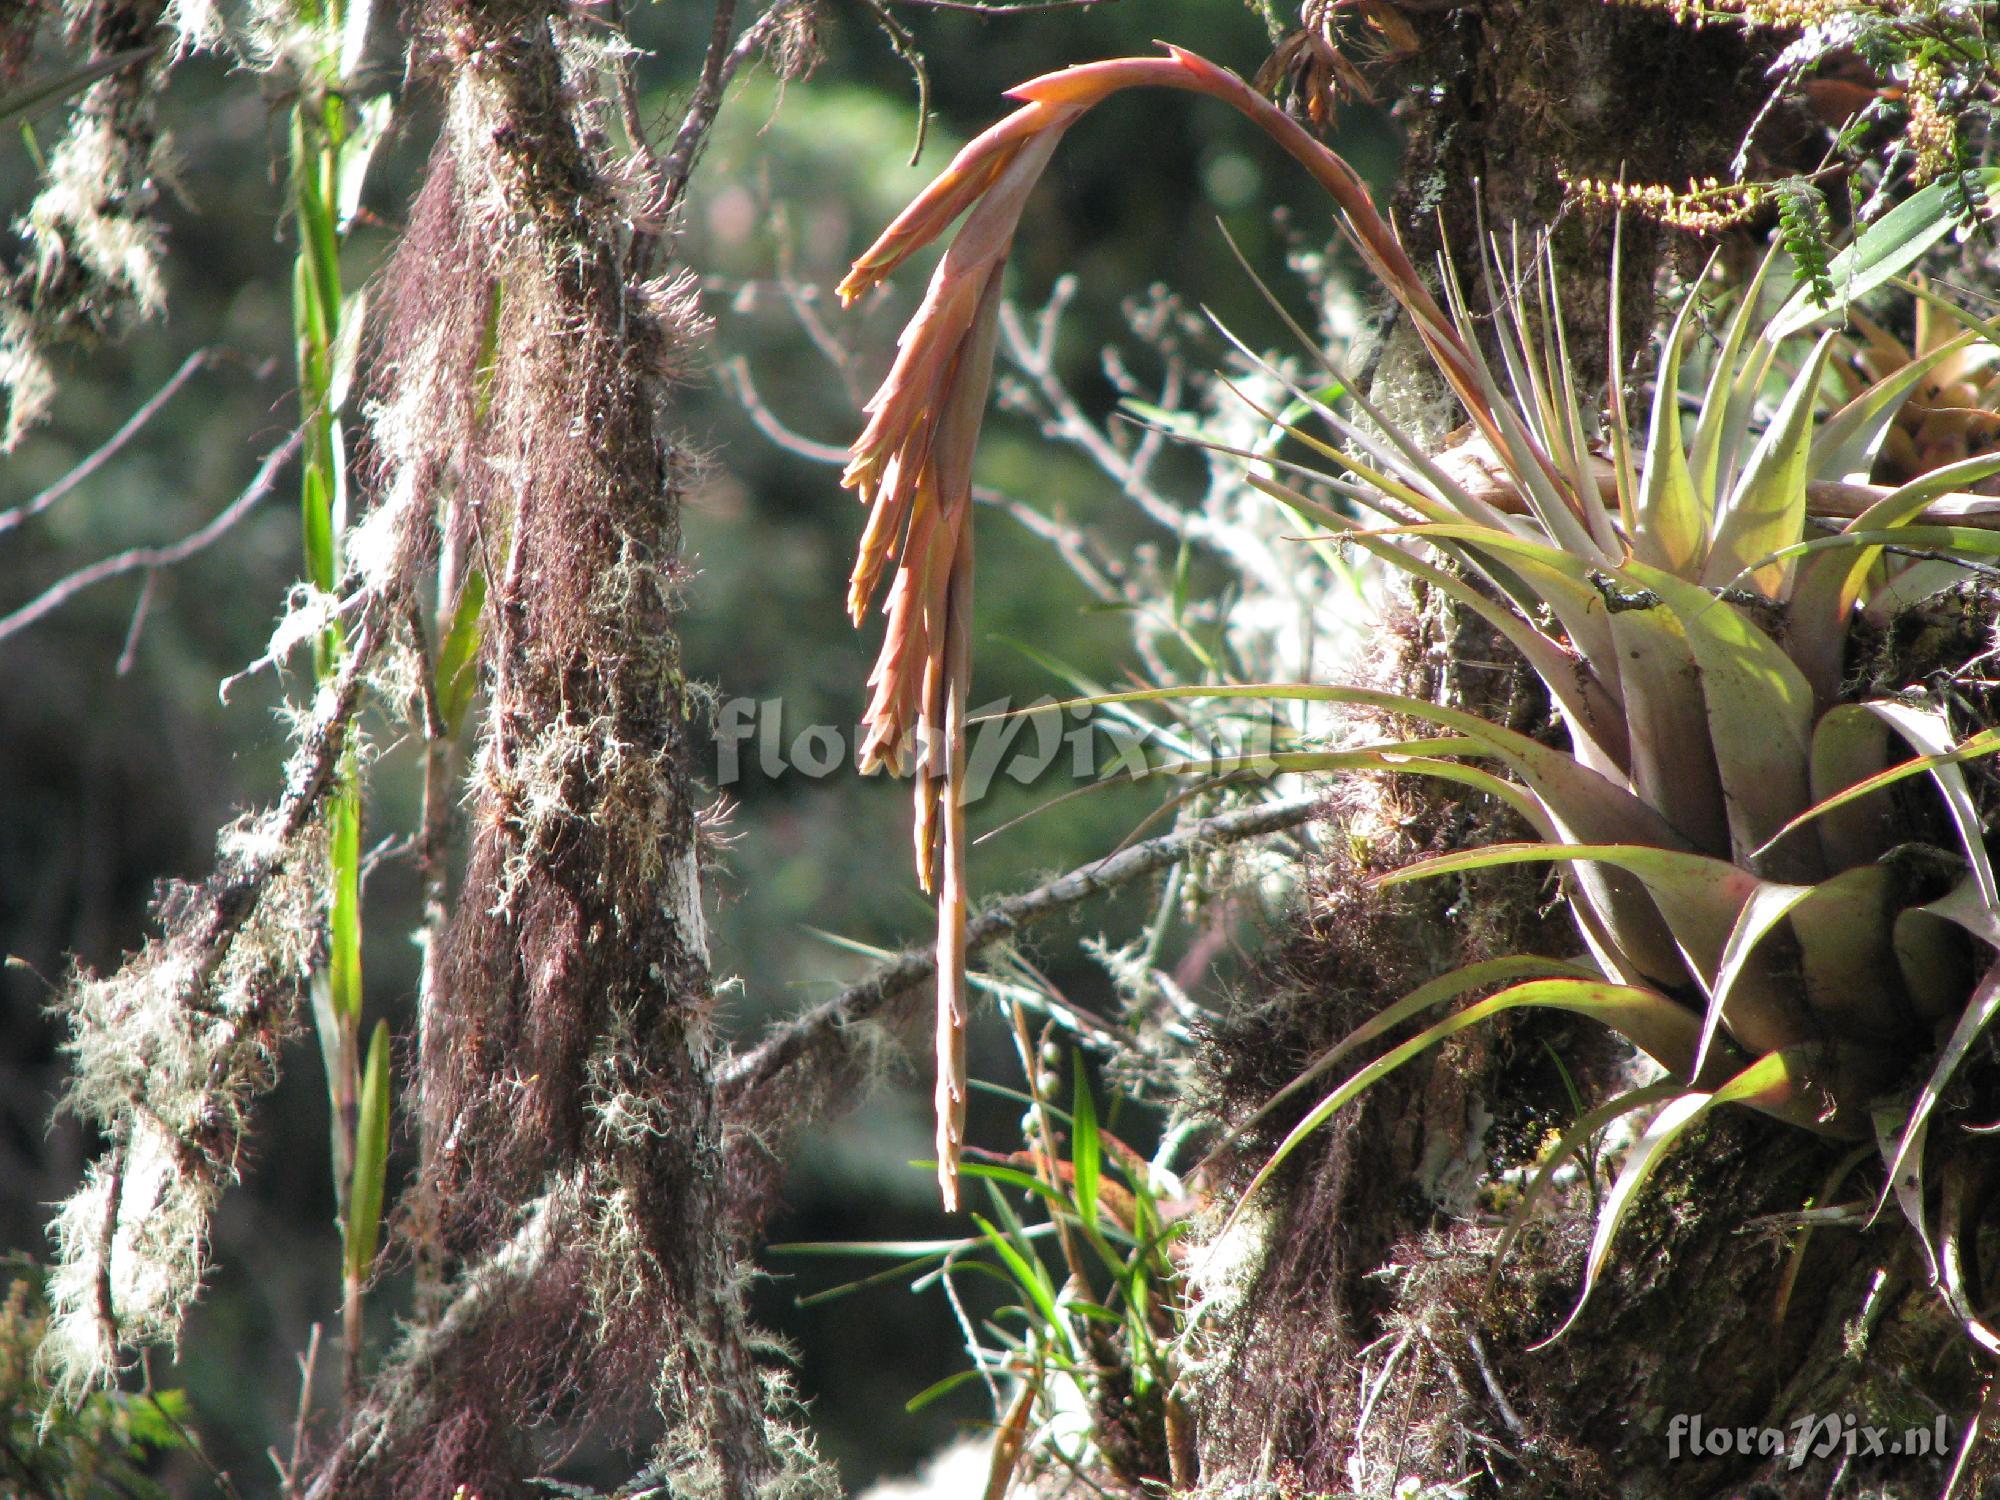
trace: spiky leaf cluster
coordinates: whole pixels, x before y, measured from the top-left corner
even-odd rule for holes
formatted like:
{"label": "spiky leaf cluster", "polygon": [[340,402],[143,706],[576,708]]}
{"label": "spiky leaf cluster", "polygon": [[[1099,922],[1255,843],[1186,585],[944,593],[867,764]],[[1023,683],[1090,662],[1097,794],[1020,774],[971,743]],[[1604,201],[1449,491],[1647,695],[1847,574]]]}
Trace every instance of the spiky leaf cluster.
{"label": "spiky leaf cluster", "polygon": [[[1504,801],[1538,835],[1534,841],[1456,851],[1397,872],[1396,881],[1530,862],[1561,868],[1584,950],[1578,962],[1487,961],[1428,983],[1338,1044],[1297,1086],[1430,1008],[1503,982],[1506,986],[1381,1056],[1310,1110],[1242,1195],[1246,1205],[1291,1150],[1342,1105],[1418,1052],[1490,1015],[1531,1006],[1600,1019],[1658,1062],[1674,1083],[1603,1107],[1627,1111],[1666,1099],[1603,1202],[1586,1274],[1586,1296],[1621,1220],[1665,1149],[1717,1104],[1745,1103],[1824,1135],[1862,1139],[1886,1102],[1885,1174],[1928,1249],[1933,1243],[1923,1172],[1929,1119],[2000,1002],[2000,889],[1962,762],[2000,749],[2000,729],[1959,740],[1945,705],[1919,694],[1855,699],[1845,682],[1850,637],[1864,609],[1964,583],[1968,559],[2000,550],[1993,532],[1949,523],[1993,508],[1958,492],[2000,470],[2000,456],[1979,454],[1886,490],[1867,483],[1878,449],[1919,381],[1980,335],[1980,327],[1890,371],[1824,417],[1819,402],[1836,335],[1823,333],[1803,356],[1789,342],[1828,312],[1810,284],[1771,314],[1762,296],[1775,253],[1739,300],[1684,423],[1681,386],[1695,324],[1690,300],[1666,337],[1643,443],[1636,439],[1614,383],[1608,462],[1576,381],[1549,256],[1494,258],[1495,360],[1451,271],[1441,305],[1346,164],[1222,69],[1176,49],[1168,60],[1122,59],[1053,73],[1014,91],[1029,104],[974,143],[857,264],[850,286],[877,278],[962,211],[977,206],[902,342],[906,357],[965,326],[938,314],[956,263],[997,264],[1027,184],[1007,181],[988,157],[1052,143],[1084,109],[1135,83],[1200,91],[1239,108],[1306,167],[1340,207],[1340,228],[1403,310],[1476,433],[1461,452],[1433,456],[1328,365],[1350,413],[1265,363],[1262,369],[1333,433],[1330,441],[1258,406],[1258,415],[1340,466],[1338,474],[1304,473],[1357,508],[1328,507],[1264,450],[1234,450],[1253,485],[1478,616],[1516,650],[1545,686],[1572,740],[1564,751],[1459,709],[1368,689],[1308,683],[1146,689],[1066,706],[1227,697],[1351,704],[1435,725],[1436,737],[1270,757],[1267,771],[1389,769],[1446,778]],[[1876,237],[1817,266],[1845,301],[1887,281],[1941,236],[1935,186],[1883,219]],[[1945,1253],[1932,1264],[1966,1329],[2000,1352]],[[1943,1244],[1954,1244],[1967,1197],[1957,1161],[1945,1156]],[[1810,531],[1830,514],[1845,520],[1830,537]],[[1614,308],[1610,367],[1623,370]],[[1911,567],[1909,544],[1933,554]]]}
{"label": "spiky leaf cluster", "polygon": [[[1437,461],[1364,406],[1356,418],[1319,406],[1337,441],[1297,433],[1345,471],[1328,482],[1387,525],[1367,526],[1315,501],[1275,469],[1251,481],[1488,619],[1541,676],[1572,737],[1563,753],[1448,708],[1346,688],[1295,685],[1278,690],[1391,708],[1449,732],[1447,740],[1378,748],[1503,798],[1539,833],[1536,841],[1452,852],[1395,873],[1394,882],[1525,862],[1560,866],[1586,955],[1530,975],[1484,963],[1428,984],[1340,1043],[1314,1074],[1438,1004],[1503,980],[1520,980],[1438,1023],[1361,1070],[1306,1115],[1252,1185],[1343,1104],[1412,1055],[1483,1018],[1523,1006],[1596,1016],[1651,1056],[1675,1082],[1603,1204],[1586,1274],[1586,1294],[1621,1220],[1664,1150],[1717,1103],[1743,1102],[1823,1134],[1868,1139],[1872,1113],[1888,1105],[1896,1124],[1881,1136],[1887,1179],[1927,1245],[1960,1227],[1937,1221],[1922,1185],[1929,1122],[1946,1086],[1988,1024],[2000,985],[2000,892],[1963,762],[2000,747],[1991,727],[1961,740],[1944,704],[1919,693],[1856,700],[1844,680],[1851,632],[1868,613],[1966,583],[1971,555],[1996,550],[1991,534],[1936,522],[1926,510],[1977,511],[1982,502],[1953,495],[2000,470],[2000,457],[1981,453],[1888,488],[1864,483],[1911,390],[1976,341],[1968,331],[1890,369],[1829,414],[1819,404],[1835,334],[1799,353],[1762,306],[1762,272],[1728,322],[1689,426],[1680,412],[1693,303],[1667,333],[1643,447],[1614,411],[1610,462],[1598,458],[1561,351],[1542,330],[1560,327],[1554,282],[1516,276],[1491,301],[1507,308],[1498,374],[1476,355],[1482,465]],[[1815,534],[1815,514],[1845,495],[1851,514],[1832,535]],[[1975,1337],[1989,1337],[1958,1289],[1952,1305]],[[1888,551],[1902,542],[1934,549],[1921,564]],[[1467,764],[1498,761],[1511,781]]]}

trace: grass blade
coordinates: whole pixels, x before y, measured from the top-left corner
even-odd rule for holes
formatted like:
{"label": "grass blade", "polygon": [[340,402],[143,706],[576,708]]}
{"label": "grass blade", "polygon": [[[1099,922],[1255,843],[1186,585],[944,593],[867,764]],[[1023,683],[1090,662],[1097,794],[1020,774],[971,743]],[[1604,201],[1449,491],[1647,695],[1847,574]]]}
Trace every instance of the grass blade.
{"label": "grass blade", "polygon": [[393,1069],[390,1060],[389,1031],[385,1022],[378,1021],[372,1034],[363,1075],[346,1230],[346,1271],[351,1280],[364,1281],[374,1264],[381,1226],[389,1142],[390,1105]]}

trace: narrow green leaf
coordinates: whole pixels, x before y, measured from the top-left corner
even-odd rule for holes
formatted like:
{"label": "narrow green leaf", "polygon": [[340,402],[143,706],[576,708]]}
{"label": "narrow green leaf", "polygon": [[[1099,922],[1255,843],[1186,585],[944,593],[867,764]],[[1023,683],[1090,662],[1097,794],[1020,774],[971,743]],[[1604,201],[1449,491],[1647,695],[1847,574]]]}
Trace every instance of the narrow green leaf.
{"label": "narrow green leaf", "polygon": [[1637,878],[1663,907],[1679,941],[1711,979],[1743,906],[1764,882],[1727,860],[1650,845],[1500,842],[1419,859],[1375,879],[1375,884],[1385,887],[1447,875],[1531,863],[1600,862]]}
{"label": "narrow green leaf", "polygon": [[[1063,1193],[1033,1173],[996,1163],[971,1161],[965,1161],[961,1163],[961,1175],[1011,1186],[1031,1193],[1045,1200],[1053,1210],[1061,1211],[1069,1208],[1068,1200]],[[935,1168],[935,1162],[924,1164]]]}
{"label": "narrow green leaf", "polygon": [[1021,716],[1081,708],[1224,698],[1343,703],[1397,713],[1443,726],[1476,741],[1528,783],[1569,836],[1601,837],[1607,842],[1649,842],[1665,848],[1683,847],[1686,841],[1640,800],[1568,755],[1470,713],[1407,696],[1363,688],[1307,683],[1266,682],[1241,684],[1173,686],[1088,696],[1012,711]]}
{"label": "narrow green leaf", "polygon": [[1731,850],[1725,801],[1712,741],[1704,731],[1707,713],[1699,670],[1683,626],[1673,611],[1663,606],[1621,608],[1610,615],[1609,625],[1626,721],[1630,780],[1634,791],[1703,853],[1725,857]]}
{"label": "narrow green leaf", "polygon": [[1670,1099],[1687,1086],[1677,1079],[1666,1079],[1624,1092],[1580,1116],[1543,1155],[1543,1159],[1510,1215],[1492,1252],[1487,1283],[1488,1295],[1496,1286],[1509,1249],[1548,1188],[1560,1166],[1609,1125],[1635,1110]]}
{"label": "narrow green leaf", "polygon": [[[1732,396],[1747,376],[1744,350],[1759,309],[1766,280],[1777,258],[1775,249],[1762,260],[1750,284],[1742,290],[1714,359],[1690,441],[1688,460],[1691,481],[1703,514],[1711,516],[1717,511],[1734,467],[1734,456],[1744,436],[1743,425],[1748,412],[1732,412]],[[1771,351],[1767,344],[1762,348],[1766,361]],[[1749,365],[1760,365],[1753,352]]]}
{"label": "narrow green leaf", "polygon": [[909,1399],[905,1405],[906,1412],[914,1413],[961,1386],[980,1377],[982,1372],[979,1368],[974,1367],[957,1371],[937,1381]]}
{"label": "narrow green leaf", "polygon": [[2000,960],[1995,960],[1982,978],[1938,1057],[1938,1064],[1916,1097],[1896,1139],[1896,1149],[1888,1157],[1888,1176],[1882,1190],[1902,1194],[1915,1187],[1916,1207],[1912,1220],[1920,1233],[1923,1229],[1921,1178],[1911,1178],[1922,1169],[1924,1138],[1930,1129],[1930,1115],[1974,1044],[1983,1037],[2000,1007]]}
{"label": "narrow green leaf", "polygon": [[1561,979],[1531,982],[1511,987],[1446,1018],[1377,1059],[1324,1098],[1297,1123],[1247,1186],[1218,1238],[1226,1238],[1234,1223],[1288,1157],[1340,1109],[1409,1060],[1460,1031],[1507,1010],[1525,1007],[1556,1009],[1596,1019],[1622,1034],[1673,1071],[1681,1071],[1692,1057],[1698,1029],[1697,1017],[1669,997],[1650,990],[1595,981]]}
{"label": "narrow green leaf", "polygon": [[1942,794],[1980,894],[1989,908],[2000,910],[2000,886],[1986,848],[1983,821],[1956,757],[1949,724],[1942,712],[1886,700],[1856,705],[1886,724],[1933,763],[1927,769]]}
{"label": "narrow green leaf", "polygon": [[1797,1043],[1809,1030],[1809,1020],[1784,975],[1747,967],[1756,946],[1788,907],[1813,889],[1809,886],[1780,886],[1761,880],[1732,863],[1689,853],[1642,846],[1497,844],[1422,860],[1377,880],[1385,885],[1443,874],[1540,861],[1602,861],[1637,878],[1663,914],[1709,1002],[1701,1036],[1691,1066],[1698,1077],[1718,1022],[1755,1054]]}
{"label": "narrow green leaf", "polygon": [[1074,1095],[1071,1148],[1071,1161],[1076,1210],[1087,1231],[1094,1232],[1097,1227],[1099,1212],[1098,1194],[1102,1160],[1102,1148],[1095,1108],[1086,1070],[1080,1057],[1073,1057]]}
{"label": "narrow green leaf", "polygon": [[985,1217],[974,1212],[971,1217],[988,1243],[1013,1277],[1015,1283],[1030,1300],[1043,1323],[1053,1331],[1065,1327],[1055,1303],[1054,1290],[1047,1271],[1037,1255],[1023,1253]]}
{"label": "narrow green leaf", "polygon": [[1989,729],[1969,737],[1947,752],[1940,754],[1923,754],[1868,776],[1817,802],[1788,823],[1769,842],[1774,844],[1798,828],[1825,814],[1846,806],[1904,779],[1934,770],[1943,765],[1979,759],[2000,751],[2000,729]]}
{"label": "narrow green leaf", "polygon": [[1712,503],[1706,504],[1693,482],[1684,445],[1679,408],[1681,361],[1690,324],[1699,299],[1688,295],[1663,343],[1657,375],[1635,526],[1634,549],[1638,558],[1681,576],[1693,577],[1706,554]]}
{"label": "narrow green leaf", "polygon": [[1835,334],[1823,335],[1803,370],[1795,377],[1726,501],[1719,509],[1702,581],[1717,586],[1735,581],[1747,571],[1749,579],[1767,599],[1785,598],[1791,567],[1784,562],[1756,562],[1801,539],[1806,518],[1808,466],[1817,397]]}
{"label": "narrow green leaf", "polygon": [[31,115],[82,91],[98,81],[122,71],[160,51],[161,43],[124,50],[84,64],[31,84],[0,99],[0,123]]}
{"label": "narrow green leaf", "polygon": [[385,134],[393,114],[394,99],[385,93],[362,101],[354,111],[355,118],[337,148],[335,159],[338,188],[333,200],[333,226],[338,237],[345,238],[359,214],[368,165]]}
{"label": "narrow green leaf", "polygon": [[[977,1236],[919,1240],[880,1240],[785,1242],[767,1246],[771,1253],[812,1257],[827,1256],[884,1256],[925,1258],[973,1247],[979,1243]],[[934,1167],[934,1163],[918,1163],[925,1167]]]}
{"label": "narrow green leaf", "polygon": [[322,593],[332,593],[337,581],[336,546],[332,523],[332,499],[330,477],[323,465],[308,462],[302,473],[302,526],[307,580]]}
{"label": "narrow green leaf", "polygon": [[387,1023],[378,1021],[372,1034],[363,1075],[345,1239],[347,1276],[353,1281],[365,1281],[373,1265],[380,1237],[390,1131],[390,1100],[393,1080]]}
{"label": "narrow green leaf", "polygon": [[[1790,659],[1741,609],[1668,573],[1634,562],[1624,572],[1661,596],[1680,621],[1700,673],[1709,736],[1724,796],[1734,853],[1744,859],[1811,802],[1806,772],[1814,705],[1813,689]],[[1815,878],[1818,869],[1781,866],[1768,872],[1778,878]]]}
{"label": "narrow green leaf", "polygon": [[1849,482],[1867,482],[1883,440],[1913,389],[1938,364],[1967,348],[1978,336],[1969,331],[1908,362],[1859,394],[1821,424],[1812,444],[1808,468],[1810,478]]}
{"label": "narrow green leaf", "polygon": [[[1431,585],[1486,621],[1524,656],[1559,703],[1579,742],[1589,742],[1606,762],[1621,763],[1624,757],[1623,716],[1612,688],[1595,672],[1595,664],[1609,659],[1609,639],[1603,628],[1604,605],[1594,592],[1570,589],[1562,571],[1577,560],[1555,549],[1483,527],[1452,524],[1346,529],[1340,535],[1404,572]],[[1395,542],[1398,536],[1465,543],[1469,552],[1494,551],[1537,572],[1537,591],[1579,642],[1574,653],[1520,615],[1492,601],[1466,581],[1415,556]],[[1244,477],[1255,487],[1284,501],[1290,492],[1251,473]],[[1491,578],[1494,571],[1475,556],[1472,563]],[[1554,568],[1534,567],[1550,558],[1563,560]]]}
{"label": "narrow green leaf", "polygon": [[1210,1156],[1224,1149],[1310,1085],[1356,1049],[1385,1034],[1432,1007],[1457,998],[1470,990],[1527,978],[1569,978],[1600,981],[1604,976],[1581,964],[1520,955],[1484,961],[1455,969],[1426,983],[1380,1011],[1314,1060],[1309,1066],[1227,1134]]}
{"label": "narrow green leaf", "polygon": [[[1690,1077],[1699,1078],[1718,1027],[1725,1019],[1739,1020],[1727,1007],[1736,985],[1763,939],[1793,910],[1823,887],[1812,885],[1791,885],[1759,882],[1744,901],[1719,958],[1704,1014],[1702,1031]],[[1731,1025],[1731,1035],[1741,1035],[1738,1025]]]}
{"label": "narrow green leaf", "polygon": [[[1771,337],[1783,338],[1843,312],[1845,308],[1914,264],[1928,250],[1954,228],[1957,220],[1950,183],[1940,180],[1922,188],[1863,230],[1854,242],[1832,259],[1827,272],[1836,292],[1832,304],[1823,308],[1814,302],[1810,288],[1802,288],[1789,299],[1771,324]],[[1984,168],[1973,174],[1987,190],[2000,184],[2000,168]]]}
{"label": "narrow green leaf", "polygon": [[1838,695],[1852,613],[1880,556],[1880,541],[1889,540],[1920,546],[1912,523],[1937,497],[1970,487],[2000,470],[2000,454],[1988,454],[1948,465],[1899,487],[1860,513],[1837,536],[1796,543],[1782,555],[1809,556],[1798,571],[1789,616],[1791,653],[1813,685],[1819,702],[1830,705]]}
{"label": "narrow green leaf", "polygon": [[440,717],[449,738],[458,739],[477,685],[477,657],[482,637],[482,613],[487,590],[484,571],[475,567],[464,577],[449,630],[440,646],[435,671],[435,688]]}
{"label": "narrow green leaf", "polygon": [[[1030,707],[1018,713],[1062,712],[1073,708],[1212,698],[1244,698],[1336,702],[1381,709],[1441,725],[1481,742],[1530,787],[1554,822],[1554,829],[1565,841],[1646,845],[1665,849],[1688,848],[1687,840],[1633,794],[1566,754],[1464,712],[1417,699],[1368,689],[1303,683],[1261,683],[1236,686],[1193,686],[1147,689]],[[1615,932],[1617,947],[1627,962],[1619,967],[1628,979],[1644,977],[1672,986],[1688,980],[1676,941],[1643,895],[1587,869],[1580,876],[1592,893],[1591,900]]]}
{"label": "narrow green leaf", "polygon": [[[794,1304],[802,1309],[822,1305],[859,1291],[933,1271],[951,1251],[903,1260],[873,1273],[820,1291],[797,1297]],[[976,1244],[976,1240],[967,1243]]]}
{"label": "narrow green leaf", "polygon": [[1637,1195],[1672,1145],[1709,1110],[1723,1103],[1789,1098],[1799,1086],[1795,1060],[1783,1052],[1761,1058],[1713,1093],[1689,1093],[1672,1100],[1657,1113],[1639,1142],[1629,1152],[1600,1210],[1586,1264],[1584,1283],[1571,1313],[1552,1334],[1531,1347],[1539,1349],[1563,1336],[1580,1316],[1606,1264],[1614,1237],[1635,1204]]}
{"label": "narrow green leaf", "polygon": [[344,1028],[359,1028],[362,1002],[361,965],[361,912],[359,882],[361,816],[361,795],[356,773],[350,765],[342,770],[341,784],[331,800],[329,843],[329,859],[332,894],[329,918],[329,973],[334,1010]]}
{"label": "narrow green leaf", "polygon": [[1975,559],[2000,556],[2000,530],[1982,526],[1966,526],[1943,524],[1914,524],[1893,529],[1841,534],[1803,544],[1798,551],[1833,547],[1872,546],[1898,546],[1912,551],[1923,550]]}

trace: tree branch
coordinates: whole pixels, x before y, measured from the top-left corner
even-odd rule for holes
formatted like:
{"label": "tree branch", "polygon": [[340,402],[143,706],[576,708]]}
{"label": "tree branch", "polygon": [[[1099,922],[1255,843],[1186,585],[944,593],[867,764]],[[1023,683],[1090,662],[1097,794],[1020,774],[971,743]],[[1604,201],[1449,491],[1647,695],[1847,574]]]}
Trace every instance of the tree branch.
{"label": "tree branch", "polygon": [[[816,1098],[821,1091],[803,1076],[812,1072],[838,1071],[854,1057],[858,1045],[851,1029],[859,1023],[903,1021],[897,1004],[935,976],[936,954],[927,949],[906,951],[836,997],[783,1025],[750,1051],[735,1058],[720,1071],[719,1085],[726,1108],[760,1114],[758,1095],[775,1092],[788,1100]],[[1316,793],[1217,814],[1080,867],[1037,888],[997,901],[969,923],[966,950],[974,953],[1093,896],[1160,871],[1196,852],[1288,829],[1308,820],[1324,799]],[[784,1123],[795,1125],[806,1122],[794,1112]]]}
{"label": "tree branch", "polygon": [[0,642],[29,627],[90,586],[135,571],[151,571],[174,566],[208,548],[253,509],[271,491],[282,468],[299,449],[302,434],[296,432],[267,457],[250,484],[231,504],[204,526],[174,544],[130,549],[73,572],[15,611],[0,618]]}
{"label": "tree branch", "polygon": [[121,450],[178,392],[194,374],[213,361],[213,351],[206,348],[193,352],[162,387],[150,398],[106,441],[56,481],[19,506],[0,512],[0,535],[11,530],[48,509],[81,484]]}
{"label": "tree branch", "polygon": [[661,184],[648,216],[664,224],[684,196],[697,156],[705,143],[727,87],[742,64],[766,43],[786,14],[786,0],[779,0],[730,45],[737,0],[719,0],[703,70],[671,149],[660,167]]}

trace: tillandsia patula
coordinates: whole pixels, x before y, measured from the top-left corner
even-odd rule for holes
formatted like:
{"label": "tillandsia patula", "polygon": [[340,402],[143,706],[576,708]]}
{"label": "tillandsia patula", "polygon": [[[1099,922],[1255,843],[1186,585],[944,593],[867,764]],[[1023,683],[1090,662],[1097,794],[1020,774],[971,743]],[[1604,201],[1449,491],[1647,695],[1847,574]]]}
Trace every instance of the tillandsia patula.
{"label": "tillandsia patula", "polygon": [[[1565,751],[1449,707],[1356,687],[1311,683],[1163,688],[1078,701],[1128,704],[1198,696],[1305,699],[1385,711],[1437,727],[1437,738],[1283,757],[1285,771],[1394,767],[1473,785],[1515,808],[1536,839],[1448,853],[1392,874],[1391,882],[1530,861],[1558,866],[1584,950],[1574,963],[1502,958],[1445,975],[1390,1006],[1320,1059],[1287,1095],[1433,1007],[1483,990],[1482,998],[1383,1054],[1308,1111],[1243,1193],[1240,1213],[1289,1153],[1337,1109],[1411,1056],[1486,1017],[1529,1006],[1596,1017],[1651,1057],[1669,1076],[1590,1111],[1585,1124],[1660,1105],[1602,1202],[1583,1280],[1587,1297],[1623,1218],[1663,1153],[1716,1104],[1744,1103],[1826,1136],[1880,1140],[1886,1184],[1919,1232],[1952,1309],[1972,1337],[1997,1352],[1957,1253],[1967,1195],[1955,1154],[1934,1149],[1944,1210],[1931,1212],[1924,1177],[1929,1125],[1946,1088],[2000,1006],[2000,899],[1978,799],[1963,764],[2000,748],[1990,724],[1964,737],[1937,696],[1854,688],[1847,667],[1856,622],[1973,578],[1966,565],[2000,551],[2000,503],[1968,491],[2000,470],[2000,454],[1982,452],[1890,486],[1869,483],[1880,448],[1924,379],[1993,332],[1962,314],[1963,332],[1884,372],[1832,411],[1820,399],[1839,335],[1826,332],[1796,361],[1793,340],[1908,265],[1935,235],[1927,203],[1844,251],[1775,313],[1762,296],[1776,253],[1738,299],[1684,422],[1696,302],[1689,300],[1664,338],[1649,419],[1633,430],[1615,381],[1604,439],[1569,370],[1556,276],[1539,251],[1491,254],[1497,359],[1482,352],[1462,288],[1448,270],[1440,305],[1347,165],[1230,73],[1174,49],[1167,56],[1074,67],[1020,87],[1027,106],[971,144],[857,264],[843,290],[855,296],[970,207],[875,403],[848,477],[875,506],[857,575],[857,610],[903,539],[870,721],[884,762],[915,732],[926,761],[918,784],[920,861],[929,875],[942,813],[940,1180],[953,1201],[963,995],[952,936],[964,924],[963,844],[948,767],[968,660],[962,631],[970,565],[963,489],[988,369],[980,329],[1024,195],[1060,133],[1109,92],[1147,82],[1218,96],[1261,124],[1335,196],[1341,230],[1408,315],[1473,425],[1460,453],[1427,453],[1334,371],[1353,414],[1286,380],[1295,408],[1321,418],[1330,437],[1266,416],[1339,469],[1330,476],[1243,451],[1249,483],[1486,620],[1542,679],[1571,741]],[[1344,501],[1331,507],[1295,482],[1301,474]]]}
{"label": "tillandsia patula", "polygon": [[1307,166],[1345,214],[1344,229],[1371,269],[1404,300],[1455,388],[1476,378],[1470,357],[1351,167],[1238,77],[1190,53],[1170,48],[1168,57],[1121,59],[1061,70],[1011,90],[1025,106],[971,142],[857,261],[839,291],[851,303],[966,213],[900,343],[892,370],[866,408],[869,418],[843,479],[871,507],[850,590],[849,609],[858,624],[893,558],[884,644],[872,676],[862,765],[871,770],[915,758],[917,876],[939,905],[938,1148],[940,1186],[946,1208],[957,1207],[957,1161],[964,1134],[965,919],[965,834],[956,767],[962,768],[965,695],[969,688],[972,545],[970,518],[972,461],[991,376],[1001,278],[1021,209],[1066,129],[1099,101],[1125,88],[1148,84],[1211,94],[1250,116]]}

